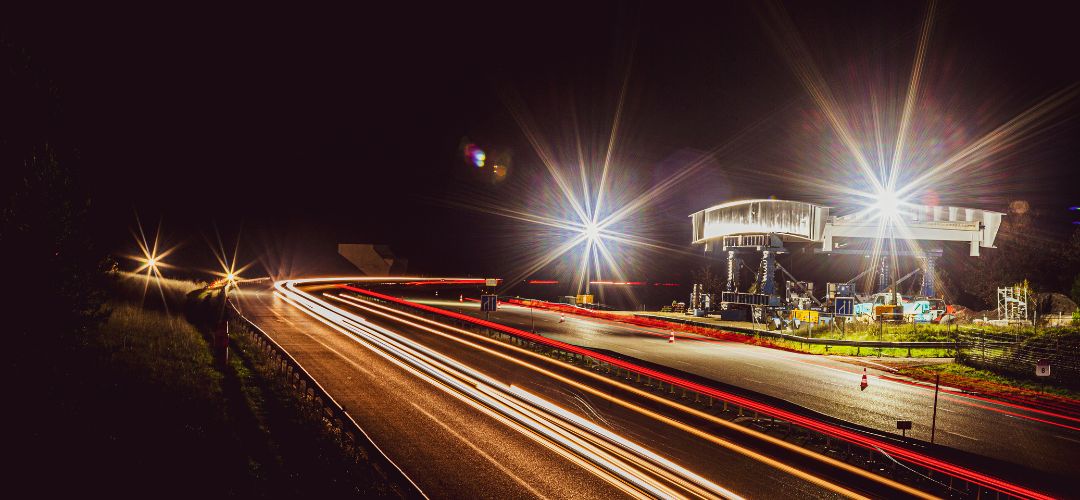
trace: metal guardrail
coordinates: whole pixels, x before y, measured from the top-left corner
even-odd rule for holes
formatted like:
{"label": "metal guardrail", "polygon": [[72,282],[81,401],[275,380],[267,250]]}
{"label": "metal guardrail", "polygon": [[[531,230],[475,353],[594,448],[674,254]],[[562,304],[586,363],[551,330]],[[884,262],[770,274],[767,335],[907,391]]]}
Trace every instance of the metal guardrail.
{"label": "metal guardrail", "polygon": [[[538,336],[537,341],[527,338],[508,327],[471,318],[458,319],[426,310],[423,305],[398,303],[367,295],[357,295],[362,299],[379,303],[397,309],[405,308],[435,321],[452,324],[531,351],[586,368],[628,383],[635,383],[675,399],[681,399],[685,405],[696,405],[775,436],[826,455],[843,454],[845,462],[858,464],[868,470],[900,480],[918,484],[952,497],[973,498],[997,494],[998,498],[1018,498],[983,485],[936,471],[926,466],[892,454],[875,446],[868,446],[845,437],[832,435],[793,420],[807,421],[812,419],[731,394],[728,399],[717,394],[722,392],[702,384],[679,379],[660,371],[642,367],[630,368],[624,365],[635,365],[621,359],[596,352],[589,354],[562,349],[556,345],[560,342]],[[917,445],[917,441],[878,430],[840,422],[826,416],[816,423],[838,428],[849,434],[860,433],[890,447],[903,442],[906,446]],[[785,418],[783,414],[790,414],[793,418]]]}
{"label": "metal guardrail", "polygon": [[[302,401],[317,408],[321,416],[337,437],[341,445],[359,455],[371,458],[362,448],[369,446],[378,453],[378,457],[369,461],[380,475],[393,484],[409,484],[414,491],[401,491],[402,498],[429,498],[395,462],[389,458],[351,416],[345,408],[339,403],[285,349],[253,322],[241,314],[234,304],[229,303],[229,322],[235,330],[247,335],[247,339],[269,359],[271,368],[294,389],[300,392]],[[389,472],[386,467],[379,464],[380,460],[389,466]]]}
{"label": "metal guardrail", "polygon": [[903,349],[922,348],[958,349],[965,346],[964,342],[956,341],[872,341],[816,338],[794,335],[776,331],[715,324],[687,319],[637,313],[633,316],[684,324],[763,337],[778,338],[808,344],[819,345],[876,348],[899,348]]}

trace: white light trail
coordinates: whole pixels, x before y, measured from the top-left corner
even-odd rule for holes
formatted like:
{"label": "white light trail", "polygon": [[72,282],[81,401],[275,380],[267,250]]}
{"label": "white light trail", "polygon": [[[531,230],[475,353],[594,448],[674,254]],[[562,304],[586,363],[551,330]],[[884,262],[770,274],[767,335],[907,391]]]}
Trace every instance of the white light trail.
{"label": "white light trail", "polygon": [[[597,388],[579,382],[531,363],[480,345],[476,342],[496,345],[537,361],[569,370],[581,376],[631,393],[656,405],[704,419],[717,426],[754,439],[759,439],[794,453],[852,473],[879,484],[883,487],[896,490],[915,497],[934,498],[930,495],[913,488],[827,456],[821,455],[783,440],[638,388],[620,383],[596,372],[562,362],[527,349],[417,315],[395,309],[373,302],[364,301],[348,295],[342,295],[337,299],[364,310],[471,347],[509,362],[544,375],[583,392],[638,413],[658,422],[686,432],[707,441],[849,498],[862,498],[858,494],[841,486],[734,443],[622,398],[613,396],[610,388]],[[452,331],[458,335],[447,334],[443,331]]]}
{"label": "white light trail", "polygon": [[[585,426],[552,409],[558,407],[546,401],[543,409],[534,406],[543,400],[534,396],[526,398],[509,386],[457,361],[299,289],[296,284],[344,280],[340,278],[285,281],[275,283],[276,295],[376,352],[402,366],[408,366],[412,372],[458,398],[500,415],[507,424],[533,439],[555,444],[592,465],[591,469],[613,485],[632,486],[634,496],[646,495],[655,498],[674,498],[682,495],[655,479],[656,475],[672,478],[677,485],[690,480],[695,488],[702,488],[712,492],[729,492],[651,453],[641,454],[644,448],[595,425]],[[366,278],[358,281],[401,282],[402,278]],[[641,471],[644,463],[649,473]],[[734,494],[721,496],[737,498]]]}

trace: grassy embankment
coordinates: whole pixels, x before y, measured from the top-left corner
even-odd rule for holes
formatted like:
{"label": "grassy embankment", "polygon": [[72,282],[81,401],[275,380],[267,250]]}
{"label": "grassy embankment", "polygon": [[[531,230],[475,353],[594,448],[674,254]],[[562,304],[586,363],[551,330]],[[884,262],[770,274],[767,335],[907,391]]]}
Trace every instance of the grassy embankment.
{"label": "grassy embankment", "polygon": [[[808,332],[805,327],[799,330],[785,332],[796,335],[822,339],[899,342],[950,342],[956,340],[957,326],[926,324],[869,324],[852,322],[842,326],[817,325]],[[785,340],[780,340],[781,344],[806,353],[851,356],[903,357],[932,358],[951,357],[955,355],[955,349],[931,348],[869,348],[845,346],[833,346],[809,344]]]}
{"label": "grassy embankment", "polygon": [[1071,404],[1080,404],[1080,391],[1066,387],[1036,382],[1031,380],[956,363],[944,363],[919,366],[898,367],[898,373],[921,380],[932,381],[940,374],[942,384],[990,394],[1004,394],[1028,399],[1043,400],[1048,395],[1058,396],[1074,400]]}
{"label": "grassy embankment", "polygon": [[[191,497],[196,495],[281,498],[326,496],[399,497],[401,489],[384,479],[369,462],[343,450],[318,414],[310,410],[288,387],[270,375],[262,355],[242,342],[234,343],[228,365],[216,362],[205,334],[181,316],[184,296],[199,285],[166,279],[160,293],[153,281],[143,300],[143,282],[126,275],[117,280],[108,321],[81,338],[51,349],[42,377],[51,392],[34,397],[38,423],[47,431],[28,447],[28,459],[63,472],[65,480],[43,487],[42,493],[70,491],[108,491],[117,496]],[[163,292],[169,313],[161,302]]]}
{"label": "grassy embankment", "polygon": [[[946,342],[954,340],[957,327],[927,324],[868,324],[852,322],[842,326],[817,325],[808,331],[805,327],[794,331],[785,329],[783,333],[812,338],[875,341],[893,341]],[[831,346],[812,344],[789,340],[763,337],[770,343],[786,349],[813,354],[830,355],[890,357],[912,357],[931,358],[952,357],[955,353],[953,349],[931,348],[865,348],[845,346]],[[750,328],[752,324],[722,321],[717,318],[691,318],[697,321],[714,325],[718,329],[730,328],[734,325],[744,328]],[[653,315],[687,319],[692,319],[684,314],[649,312]]]}

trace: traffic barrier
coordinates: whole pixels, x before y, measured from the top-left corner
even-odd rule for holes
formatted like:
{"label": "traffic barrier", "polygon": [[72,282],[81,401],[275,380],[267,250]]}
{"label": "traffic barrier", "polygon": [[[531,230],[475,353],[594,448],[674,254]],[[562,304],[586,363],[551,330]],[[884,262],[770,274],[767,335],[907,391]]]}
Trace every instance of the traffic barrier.
{"label": "traffic barrier", "polygon": [[[298,389],[301,401],[307,401],[315,412],[321,415],[324,422],[338,439],[338,444],[348,451],[352,452],[359,458],[371,460],[364,447],[370,447],[378,452],[378,460],[371,461],[372,466],[384,479],[393,484],[411,486],[413,490],[396,492],[404,498],[427,498],[426,494],[392,461],[337,401],[278,343],[253,322],[241,314],[234,304],[229,303],[229,320],[233,325],[233,332],[245,333],[248,341],[271,361],[270,366],[277,373],[290,385]],[[363,436],[363,442],[359,441],[358,435]]]}

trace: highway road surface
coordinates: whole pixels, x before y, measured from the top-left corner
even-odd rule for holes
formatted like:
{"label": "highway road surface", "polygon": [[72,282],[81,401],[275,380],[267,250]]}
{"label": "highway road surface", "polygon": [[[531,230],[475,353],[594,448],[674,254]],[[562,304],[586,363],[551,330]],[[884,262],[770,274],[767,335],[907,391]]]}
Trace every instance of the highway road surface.
{"label": "highway road surface", "polygon": [[[761,431],[769,426],[739,424],[678,402],[678,397],[633,383],[628,371],[614,378],[579,360],[571,363],[538,354],[505,337],[500,339],[457,328],[443,316],[422,317],[414,307],[376,299],[336,282],[277,282],[275,292],[249,290],[236,296],[244,313],[286,349],[339,401],[380,447],[427,495],[455,497],[739,497],[799,498],[928,496],[917,487],[941,490],[945,483],[904,471],[883,477],[849,463],[853,456],[814,452]],[[628,355],[689,371],[700,349],[749,348],[742,344],[683,339],[668,345],[665,332],[569,316],[560,323],[558,314],[506,306],[491,319],[529,329],[534,321],[545,334],[618,352],[629,347]],[[437,300],[438,306],[480,315],[474,304]],[[777,362],[752,350],[734,355],[765,363]],[[848,367],[813,365],[849,377]],[[621,337],[638,339],[628,346],[607,341]],[[648,359],[649,351],[665,356]]]}
{"label": "highway road surface", "polygon": [[424,322],[385,307],[351,299],[334,287],[307,286],[268,292],[245,292],[239,301],[242,311],[286,349],[339,401],[380,447],[428,495],[438,497],[704,497],[833,498],[847,496],[918,496],[917,490],[834,460],[830,461],[785,443],[761,444],[749,431],[709,428],[721,425],[688,417],[675,421],[663,398],[485,336],[457,332],[436,322]]}
{"label": "highway road surface", "polygon": [[[569,315],[560,323],[560,313],[500,303],[500,310],[490,314],[490,321],[537,332],[547,337],[575,345],[608,350],[785,400],[826,415],[883,431],[896,432],[895,420],[912,420],[915,426],[909,435],[929,441],[934,393],[932,386],[890,380],[897,377],[886,370],[870,369],[868,389],[859,390],[862,368],[831,357],[797,353],[679,333],[675,343],[667,343],[670,332],[609,321]],[[935,442],[942,445],[1033,468],[1066,478],[1074,476],[1080,463],[1080,419],[969,395],[941,392],[939,398]],[[471,301],[437,300],[429,296],[418,301],[480,317],[479,304]]]}
{"label": "highway road surface", "polygon": [[385,453],[429,496],[444,498],[592,497],[605,498],[625,496],[622,491],[538,442],[525,438],[519,432],[429,384],[382,356],[265,291],[238,294],[242,312],[290,353],[355,419]]}

